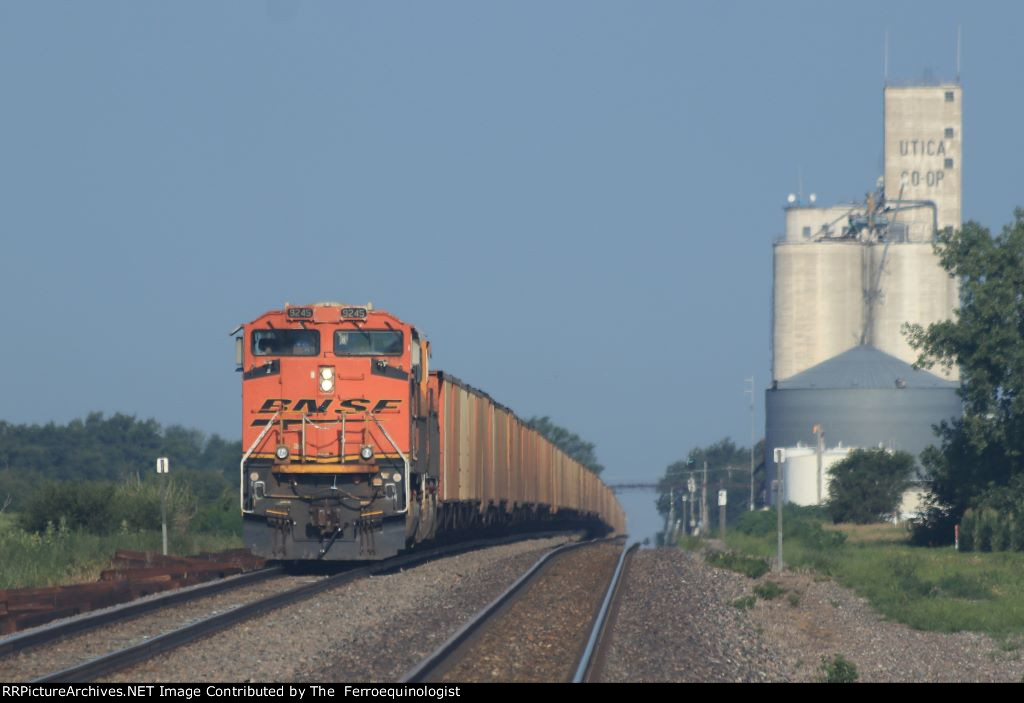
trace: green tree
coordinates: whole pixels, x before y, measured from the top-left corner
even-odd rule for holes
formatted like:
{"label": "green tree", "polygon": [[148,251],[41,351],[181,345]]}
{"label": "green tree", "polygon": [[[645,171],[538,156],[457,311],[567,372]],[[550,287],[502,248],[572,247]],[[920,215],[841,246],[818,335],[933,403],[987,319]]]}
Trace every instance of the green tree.
{"label": "green tree", "polygon": [[[749,510],[750,464],[750,448],[738,447],[731,438],[723,438],[710,446],[692,448],[685,458],[672,463],[667,467],[661,480],[657,508],[663,516],[668,514],[670,505],[670,495],[676,499],[676,513],[682,516],[681,487],[685,487],[692,472],[696,478],[699,491],[705,460],[709,469],[709,505],[717,512],[717,490],[721,487],[728,491],[727,513],[730,524],[739,513]],[[758,464],[755,469],[755,502],[763,487],[763,439],[755,447],[754,455]]]}
{"label": "green tree", "polygon": [[525,424],[538,432],[575,460],[582,464],[596,475],[600,475],[605,468],[597,460],[594,444],[586,441],[574,433],[552,422],[548,416],[530,418]]}
{"label": "green tree", "polygon": [[904,326],[912,346],[919,351],[918,365],[925,368],[958,366],[962,381],[963,417],[942,423],[936,430],[942,446],[921,453],[929,489],[926,527],[941,531],[943,538],[952,539],[950,526],[985,492],[1009,485],[1014,477],[1024,473],[1024,209],[1016,209],[1014,221],[995,237],[985,228],[971,221],[958,231],[941,233],[935,245],[943,267],[961,282],[961,305],[952,320],[932,324],[925,328],[919,325]]}
{"label": "green tree", "polygon": [[63,426],[51,422],[44,425],[13,425],[0,420],[0,499],[9,493],[12,498],[11,510],[20,510],[26,506],[31,495],[45,480],[122,482],[132,476],[141,475],[144,481],[154,478],[154,463],[157,456],[170,456],[172,472],[194,484],[195,492],[207,501],[216,500],[227,483],[237,486],[239,458],[242,452],[240,442],[229,442],[216,435],[207,437],[200,431],[173,425],[163,428],[154,419],[142,420],[120,413],[107,417],[97,411],[81,419],[76,419]]}
{"label": "green tree", "polygon": [[863,524],[876,522],[883,516],[893,514],[899,505],[903,492],[910,486],[915,464],[913,455],[905,452],[890,453],[884,449],[858,450],[850,453],[846,458],[830,467],[828,471],[831,477],[827,507],[829,515],[835,523],[856,523]]}

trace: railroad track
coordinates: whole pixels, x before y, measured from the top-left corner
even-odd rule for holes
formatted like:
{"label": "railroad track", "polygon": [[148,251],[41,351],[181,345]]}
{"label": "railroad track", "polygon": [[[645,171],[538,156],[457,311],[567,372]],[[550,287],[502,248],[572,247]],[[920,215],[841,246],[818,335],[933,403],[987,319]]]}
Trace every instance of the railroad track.
{"label": "railroad track", "polygon": [[[405,674],[402,683],[468,680],[548,680],[582,682],[598,680],[603,662],[605,649],[618,607],[620,587],[637,544],[601,556],[597,561],[608,566],[603,589],[593,589],[587,573],[579,564],[564,564],[563,574],[555,574],[555,564],[588,549],[619,547],[604,540],[562,546],[551,551],[542,557],[500,596],[483,609],[430,655]],[[599,597],[581,605],[581,618],[568,626],[557,617],[560,606],[553,612],[543,608],[544,579],[555,582],[546,586],[549,591],[563,588],[568,599],[573,586]],[[530,619],[522,613],[539,615],[536,630],[516,626]],[[561,642],[548,640],[550,631],[566,632],[568,636]],[[509,661],[525,664],[517,671],[506,668]],[[566,576],[573,580],[578,583],[566,583]],[[524,641],[538,646],[523,646]]]}
{"label": "railroad track", "polygon": [[[300,585],[259,597],[188,622],[182,626],[150,636],[143,636],[142,641],[59,670],[30,675],[32,683],[83,682],[97,679],[215,633],[243,621],[360,579],[404,569],[432,560],[468,551],[505,544],[522,539],[552,536],[563,532],[521,535],[441,546],[377,562],[311,581],[308,577]],[[162,596],[143,602],[130,603],[109,610],[0,640],[0,656],[13,655],[34,656],[39,649],[59,644],[68,637],[95,631],[94,635],[101,636],[104,628],[118,625],[129,620],[215,595],[220,595],[263,583],[274,577],[282,577],[283,570],[275,567]]]}

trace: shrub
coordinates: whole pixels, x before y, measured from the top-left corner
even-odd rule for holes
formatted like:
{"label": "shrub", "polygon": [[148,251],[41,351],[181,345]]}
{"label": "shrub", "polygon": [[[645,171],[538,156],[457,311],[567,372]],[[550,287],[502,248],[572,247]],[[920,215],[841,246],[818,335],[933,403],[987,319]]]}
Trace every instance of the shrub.
{"label": "shrub", "polygon": [[1010,544],[1010,524],[1008,516],[993,512],[991,543],[991,551],[996,552],[1008,551]]}
{"label": "shrub", "polygon": [[965,552],[970,552],[975,550],[975,532],[976,522],[974,512],[968,509],[965,513],[961,521],[959,531],[959,550]]}
{"label": "shrub", "polygon": [[706,561],[714,566],[742,573],[753,579],[758,578],[768,572],[769,566],[766,560],[758,558],[745,556],[734,552],[711,552],[706,557]]}
{"label": "shrub", "polygon": [[730,604],[740,610],[752,609],[756,602],[756,597],[752,595],[736,599]]}
{"label": "shrub", "polygon": [[143,481],[135,474],[119,485],[116,492],[117,512],[121,522],[126,523],[129,528],[134,530],[161,529],[161,502],[162,492],[166,491],[166,512],[169,529],[179,533],[186,531],[197,510],[197,502],[189,485],[171,478],[166,481],[166,486],[159,481]]}
{"label": "shrub", "polygon": [[[805,507],[788,504],[783,508],[783,538],[798,538],[813,548],[832,549],[840,546],[846,541],[846,535],[840,532],[823,529],[822,525],[828,518],[828,513],[822,508],[813,506]],[[775,510],[746,512],[739,517],[734,528],[739,532],[753,536],[769,536],[777,533],[777,514]]]}
{"label": "shrub", "polygon": [[1012,551],[1024,551],[1024,519],[1022,519],[1020,513],[1011,513],[1009,516],[1009,549]]}
{"label": "shrub", "polygon": [[878,521],[884,516],[894,513],[897,509],[903,492],[909,487],[914,465],[914,456],[905,452],[890,452],[881,449],[859,450],[850,453],[846,458],[829,468],[828,472],[832,478],[829,487],[828,512],[834,522],[865,524]]}
{"label": "shrub", "polygon": [[974,532],[975,550],[987,552],[992,550],[992,538],[994,530],[994,512],[990,509],[983,509],[976,512]]}
{"label": "shrub", "polygon": [[[918,546],[935,546],[952,544],[954,539],[954,526],[959,523],[957,516],[948,510],[933,505],[926,508],[920,516],[914,520],[911,526],[911,543]],[[961,521],[961,536],[964,525]]]}
{"label": "shrub", "polygon": [[[161,526],[160,487],[156,481],[142,482],[137,475],[119,484],[103,481],[80,481],[48,482],[30,497],[21,516],[21,525],[27,532],[44,533],[48,524],[64,524],[69,530],[79,530],[96,535],[104,535],[119,531],[159,530]],[[187,486],[171,480],[167,485],[167,512],[169,529],[179,533],[185,531],[196,510],[195,499]]]}
{"label": "shrub", "polygon": [[45,533],[48,525],[63,524],[70,529],[81,529],[94,534],[107,534],[116,530],[120,522],[116,515],[114,498],[115,490],[114,484],[100,481],[72,482],[51,482],[46,483],[30,497],[20,517],[22,528],[29,532]]}
{"label": "shrub", "polygon": [[835,654],[831,660],[824,656],[822,656],[819,670],[821,674],[821,681],[825,683],[852,683],[857,681],[858,673],[855,664],[844,657],[840,654]]}
{"label": "shrub", "polygon": [[237,499],[237,492],[229,488],[224,490],[216,502],[212,504],[206,505],[199,509],[191,525],[195,531],[216,534],[241,536],[242,530],[242,522]]}
{"label": "shrub", "polygon": [[756,596],[766,600],[772,600],[782,595],[786,590],[777,583],[772,581],[766,581],[766,582],[755,587],[753,591]]}

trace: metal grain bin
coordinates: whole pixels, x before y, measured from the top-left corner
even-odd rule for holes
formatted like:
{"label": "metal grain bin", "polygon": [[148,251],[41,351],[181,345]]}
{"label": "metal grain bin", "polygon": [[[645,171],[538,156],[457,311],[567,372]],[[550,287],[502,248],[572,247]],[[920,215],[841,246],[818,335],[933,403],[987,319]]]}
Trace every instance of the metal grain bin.
{"label": "metal grain bin", "polygon": [[865,448],[884,447],[908,452],[917,457],[924,448],[938,442],[931,428],[941,421],[960,416],[962,408],[957,392],[958,383],[945,380],[923,370],[917,370],[903,361],[872,347],[860,346],[852,349],[786,380],[777,382],[766,393],[766,460],[770,476],[774,477],[773,448],[815,444],[814,425],[822,424],[827,445]]}

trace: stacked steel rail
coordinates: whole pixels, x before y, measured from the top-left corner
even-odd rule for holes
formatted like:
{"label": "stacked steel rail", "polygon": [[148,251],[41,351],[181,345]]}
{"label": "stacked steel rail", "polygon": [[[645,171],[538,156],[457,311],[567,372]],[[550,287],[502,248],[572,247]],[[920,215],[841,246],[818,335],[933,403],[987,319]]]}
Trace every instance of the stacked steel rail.
{"label": "stacked steel rail", "polygon": [[115,553],[111,568],[103,571],[98,582],[53,587],[6,589],[0,590],[0,634],[8,634],[38,626],[57,619],[69,617],[134,600],[151,594],[201,583],[263,568],[266,561],[252,555],[248,550],[237,549],[214,553],[206,553],[190,557],[164,556],[156,553],[119,550]]}

